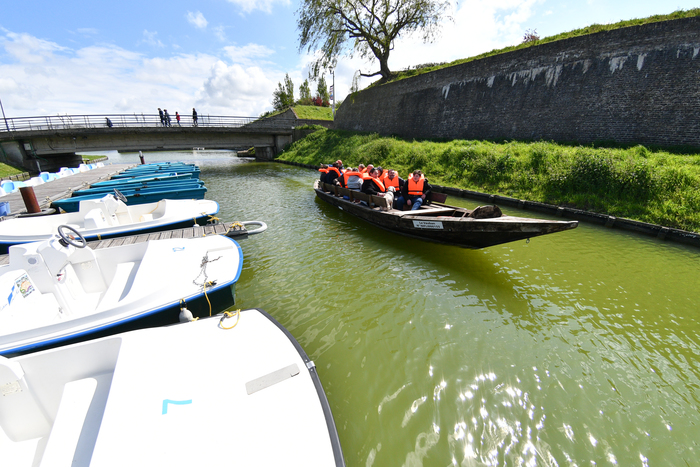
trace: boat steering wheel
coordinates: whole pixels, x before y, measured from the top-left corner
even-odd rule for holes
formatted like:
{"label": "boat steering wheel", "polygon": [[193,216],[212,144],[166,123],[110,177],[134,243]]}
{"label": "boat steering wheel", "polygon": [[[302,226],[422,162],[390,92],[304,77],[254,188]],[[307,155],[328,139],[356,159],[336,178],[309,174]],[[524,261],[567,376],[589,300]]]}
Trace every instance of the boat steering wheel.
{"label": "boat steering wheel", "polygon": [[118,200],[124,203],[127,203],[127,199],[125,195],[121,192],[118,189],[114,188],[115,195]]}
{"label": "boat steering wheel", "polygon": [[60,244],[65,247],[71,245],[77,248],[84,248],[87,246],[87,242],[83,236],[76,230],[74,228],[67,225],[60,225],[58,228],[58,233],[61,239],[59,241]]}

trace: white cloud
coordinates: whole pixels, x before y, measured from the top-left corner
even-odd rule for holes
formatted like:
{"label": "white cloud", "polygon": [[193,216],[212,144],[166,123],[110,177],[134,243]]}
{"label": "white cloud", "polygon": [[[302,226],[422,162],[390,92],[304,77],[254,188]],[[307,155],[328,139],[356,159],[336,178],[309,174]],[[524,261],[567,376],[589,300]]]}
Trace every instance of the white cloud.
{"label": "white cloud", "polygon": [[95,45],[73,50],[30,36],[0,30],[0,56],[11,57],[11,62],[4,60],[0,62],[0,93],[8,117],[66,114],[75,115],[117,113],[153,114],[158,107],[187,114],[193,106],[203,113],[214,115],[256,116],[269,109],[273,90],[284,75],[266,62],[253,63],[254,57],[265,57],[274,53],[271,49],[255,44],[225,48],[219,57],[209,54],[181,54],[172,56],[149,58],[143,54],[112,45]]}
{"label": "white cloud", "polygon": [[226,42],[227,38],[225,32],[225,27],[223,26],[218,26],[213,28],[214,35],[216,36],[218,40],[222,42]]}
{"label": "white cloud", "polygon": [[202,13],[198,11],[195,13],[188,11],[186,15],[187,21],[194,26],[199,29],[206,29],[208,22]]}
{"label": "white cloud", "polygon": [[262,45],[254,44],[248,44],[242,47],[230,46],[224,47],[224,50],[229,58],[235,63],[252,64],[254,61],[259,63],[262,58],[275,54],[274,50]]}
{"label": "white cloud", "polygon": [[149,32],[148,30],[144,30],[143,34],[143,38],[140,42],[155,47],[164,47],[164,44],[158,39],[156,37],[158,33],[156,32]]}
{"label": "white cloud", "polygon": [[274,4],[290,5],[290,0],[228,0],[229,2],[234,4],[238,6],[242,9],[244,13],[250,13],[255,10],[260,10],[266,13],[272,13],[272,8]]}
{"label": "white cloud", "polygon": [[[464,0],[453,14],[454,21],[443,21],[441,33],[433,44],[423,44],[419,35],[399,39],[396,43],[391,55],[389,65],[392,70],[398,70],[425,63],[447,62],[458,59],[471,57],[495,49],[520,43],[527,23],[533,16],[533,7],[543,0]],[[379,68],[376,62],[373,71]]]}

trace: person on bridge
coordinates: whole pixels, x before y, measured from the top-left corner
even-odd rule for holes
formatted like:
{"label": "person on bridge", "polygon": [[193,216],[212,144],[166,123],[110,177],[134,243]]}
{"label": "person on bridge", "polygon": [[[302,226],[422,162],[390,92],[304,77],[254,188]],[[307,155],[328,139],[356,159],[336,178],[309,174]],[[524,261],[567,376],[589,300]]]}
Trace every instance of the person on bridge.
{"label": "person on bridge", "polygon": [[176,113],[176,119],[178,126],[182,126],[180,124],[181,117],[177,110]]}
{"label": "person on bridge", "polygon": [[198,126],[198,116],[197,112],[194,107],[192,110],[192,114],[193,126]]}
{"label": "person on bridge", "polygon": [[161,126],[165,126],[165,119],[164,114],[161,108],[158,108],[158,110],[160,118]]}
{"label": "person on bridge", "polygon": [[171,119],[169,114],[168,113],[167,109],[164,109],[164,114],[165,126],[171,127]]}

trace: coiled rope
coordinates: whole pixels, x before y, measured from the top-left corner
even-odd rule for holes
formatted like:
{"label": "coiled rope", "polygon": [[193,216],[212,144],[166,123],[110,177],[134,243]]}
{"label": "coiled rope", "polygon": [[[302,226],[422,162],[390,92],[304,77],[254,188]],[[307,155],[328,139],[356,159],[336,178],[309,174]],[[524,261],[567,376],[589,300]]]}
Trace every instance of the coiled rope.
{"label": "coiled rope", "polygon": [[240,319],[240,309],[238,309],[235,313],[237,317],[236,321],[232,326],[228,327],[224,326],[223,322],[226,318],[230,318],[234,316],[234,313],[226,311],[223,314],[220,320],[219,325],[222,329],[229,330],[234,328],[238,323]]}

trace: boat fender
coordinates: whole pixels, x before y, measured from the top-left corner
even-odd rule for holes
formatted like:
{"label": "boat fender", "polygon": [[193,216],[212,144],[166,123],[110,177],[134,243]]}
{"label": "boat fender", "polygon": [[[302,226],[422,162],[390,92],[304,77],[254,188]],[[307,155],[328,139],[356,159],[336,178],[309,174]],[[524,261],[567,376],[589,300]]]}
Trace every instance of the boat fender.
{"label": "boat fender", "polygon": [[192,312],[183,305],[181,308],[179,315],[179,321],[182,323],[187,322],[191,322],[196,320],[193,315]]}

